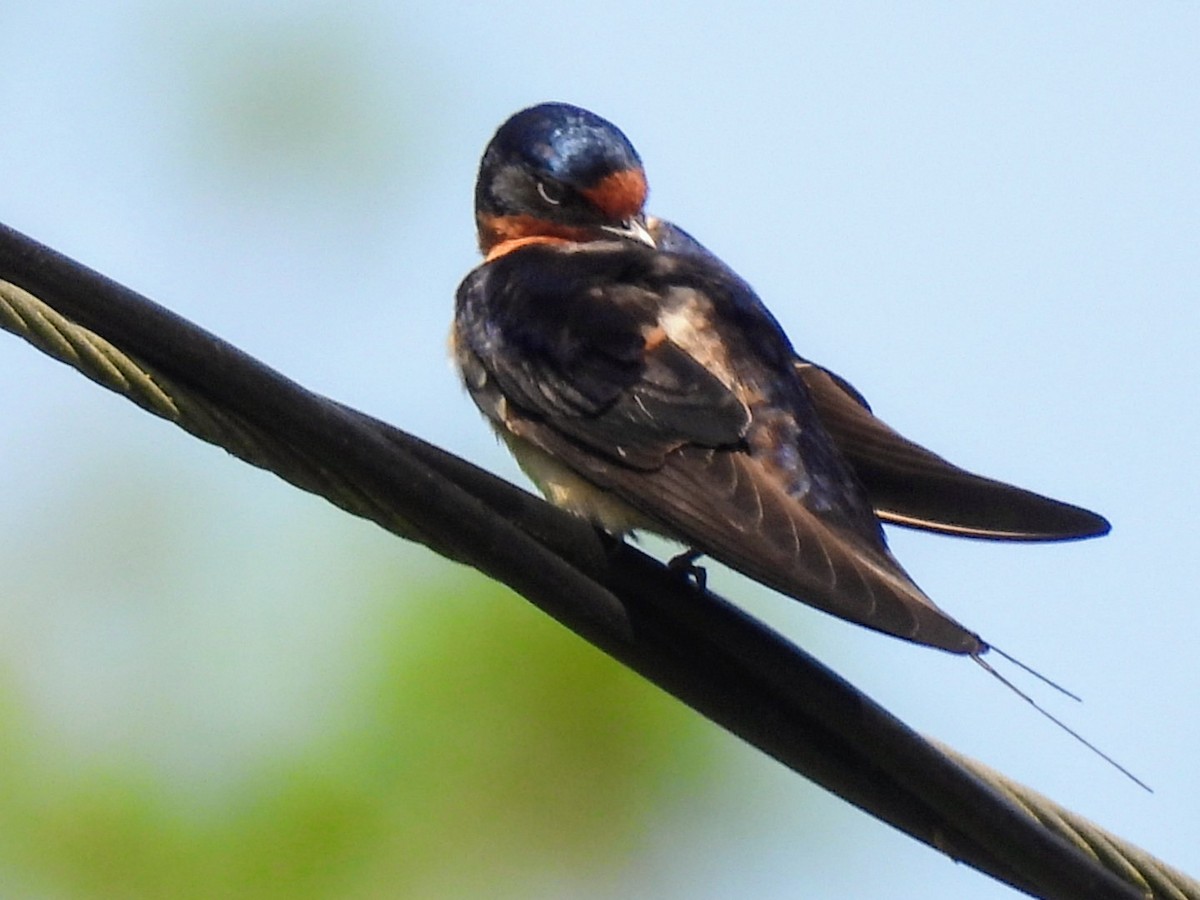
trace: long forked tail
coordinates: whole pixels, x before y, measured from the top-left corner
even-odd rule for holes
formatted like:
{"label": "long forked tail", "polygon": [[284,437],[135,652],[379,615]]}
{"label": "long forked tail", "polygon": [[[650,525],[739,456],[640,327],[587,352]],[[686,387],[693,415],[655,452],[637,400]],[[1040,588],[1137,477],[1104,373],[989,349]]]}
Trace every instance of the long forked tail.
{"label": "long forked tail", "polygon": [[[1153,789],[1124,766],[1053,714],[1040,705],[1028,694],[1022,690],[978,654],[974,654],[970,657],[987,672],[1019,697],[1026,701],[1039,713],[1147,792],[1153,793]],[[985,649],[989,649],[1009,662],[1067,696],[1077,701],[1081,701],[1080,697],[1055,682],[1036,670],[993,645],[988,645]]]}

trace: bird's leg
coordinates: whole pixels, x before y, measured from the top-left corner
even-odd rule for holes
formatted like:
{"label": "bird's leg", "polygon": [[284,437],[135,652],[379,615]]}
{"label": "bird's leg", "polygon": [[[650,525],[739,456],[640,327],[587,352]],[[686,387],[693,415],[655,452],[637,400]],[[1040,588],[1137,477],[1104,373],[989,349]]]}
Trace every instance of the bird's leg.
{"label": "bird's leg", "polygon": [[669,571],[676,574],[680,574],[685,578],[690,579],[701,591],[706,589],[707,574],[705,568],[695,565],[696,560],[705,554],[702,550],[692,548],[670,559],[667,565]]}

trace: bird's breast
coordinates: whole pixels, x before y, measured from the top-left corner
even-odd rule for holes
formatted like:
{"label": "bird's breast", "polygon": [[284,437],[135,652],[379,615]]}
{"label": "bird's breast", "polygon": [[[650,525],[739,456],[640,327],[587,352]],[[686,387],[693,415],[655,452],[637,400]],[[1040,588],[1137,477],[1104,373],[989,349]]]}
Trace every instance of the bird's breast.
{"label": "bird's breast", "polygon": [[495,430],[505,443],[522,469],[550,503],[587,520],[614,535],[624,535],[634,531],[646,530],[671,537],[663,526],[647,517],[608,491],[602,490],[544,451],[500,425],[496,425]]}

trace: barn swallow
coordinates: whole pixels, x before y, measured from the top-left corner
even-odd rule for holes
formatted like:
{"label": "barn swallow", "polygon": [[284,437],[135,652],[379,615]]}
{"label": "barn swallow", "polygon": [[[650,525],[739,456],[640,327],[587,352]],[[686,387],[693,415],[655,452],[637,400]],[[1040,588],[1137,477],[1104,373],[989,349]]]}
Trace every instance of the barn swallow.
{"label": "barn swallow", "polygon": [[620,129],[589,111],[563,103],[546,103],[518,112],[499,128],[482,158],[474,196],[478,238],[485,261],[467,275],[457,291],[451,350],[470,396],[548,500],[617,535],[645,529],[684,543],[694,555],[707,555],[791,597],[842,618],[907,640],[979,658],[989,645],[938,607],[912,580],[888,549],[881,521],[956,535],[1016,541],[1066,540],[1106,534],[1110,526],[1100,515],[963,470],[898,434],[877,418],[859,393],[838,375],[798,356],[779,324],[747,283],[682,229],[644,214],[647,182],[639,155]]}

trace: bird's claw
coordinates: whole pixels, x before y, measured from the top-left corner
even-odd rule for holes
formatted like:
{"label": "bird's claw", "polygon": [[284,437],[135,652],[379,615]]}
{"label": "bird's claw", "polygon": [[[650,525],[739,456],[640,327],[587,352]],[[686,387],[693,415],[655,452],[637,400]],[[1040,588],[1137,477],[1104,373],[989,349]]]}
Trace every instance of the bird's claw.
{"label": "bird's claw", "polygon": [[701,550],[691,549],[672,558],[667,564],[667,568],[671,573],[680,575],[691,582],[702,591],[706,590],[707,574],[706,569],[694,563],[704,554]]}

